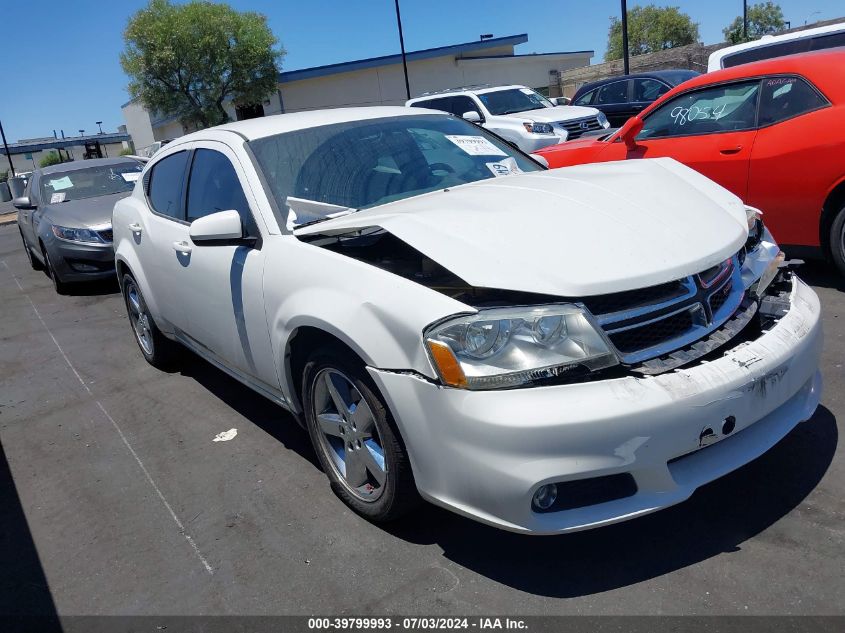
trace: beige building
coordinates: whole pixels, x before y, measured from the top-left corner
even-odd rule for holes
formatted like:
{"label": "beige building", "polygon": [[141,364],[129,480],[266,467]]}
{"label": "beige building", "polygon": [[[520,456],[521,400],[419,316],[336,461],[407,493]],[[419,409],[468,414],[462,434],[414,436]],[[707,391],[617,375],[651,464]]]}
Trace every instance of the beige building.
{"label": "beige building", "polygon": [[[478,84],[524,84],[546,94],[558,87],[560,73],[573,68],[588,66],[595,52],[587,51],[517,54],[515,47],[528,41],[528,34],[515,35],[410,52],[406,56],[411,96],[417,96],[425,92]],[[279,73],[278,91],[258,107],[238,111],[229,104],[225,107],[233,120],[287,112],[351,106],[402,105],[407,99],[401,55],[397,54]],[[128,130],[138,150],[158,141],[179,136],[187,132],[176,118],[151,116],[139,103],[129,102],[122,107]]]}

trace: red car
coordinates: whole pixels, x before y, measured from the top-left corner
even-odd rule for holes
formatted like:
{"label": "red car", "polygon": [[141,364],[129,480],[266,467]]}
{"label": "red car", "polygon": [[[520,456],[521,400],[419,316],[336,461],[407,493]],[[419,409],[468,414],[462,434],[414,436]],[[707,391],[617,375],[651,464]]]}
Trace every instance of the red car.
{"label": "red car", "polygon": [[765,221],[775,238],[793,253],[824,253],[845,273],[845,49],[778,58],[734,67],[693,78],[674,88],[610,136],[566,142],[536,152],[547,160],[550,167],[638,158],[671,157],[699,171],[739,196],[748,204],[763,211]]}

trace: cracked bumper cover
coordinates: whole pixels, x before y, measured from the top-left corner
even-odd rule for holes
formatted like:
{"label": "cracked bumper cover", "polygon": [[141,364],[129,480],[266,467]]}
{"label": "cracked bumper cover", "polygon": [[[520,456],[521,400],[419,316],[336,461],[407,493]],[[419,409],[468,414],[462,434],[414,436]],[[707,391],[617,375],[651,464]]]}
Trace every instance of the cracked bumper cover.
{"label": "cracked bumper cover", "polygon": [[[789,311],[768,331],[754,341],[737,346],[717,360],[653,377],[631,377],[586,383],[502,391],[475,392],[441,387],[411,375],[370,369],[370,373],[387,400],[407,446],[420,494],[433,502],[486,523],[518,532],[553,533],[585,529],[625,520],[676,504],[690,497],[697,488],[745,464],[767,451],[801,421],[809,419],[820,401],[821,379],[818,366],[822,342],[819,300],[811,288],[793,276]],[[531,508],[532,495],[540,485],[596,477],[629,472],[636,482],[638,492],[626,498],[556,512],[536,513]],[[699,438],[706,427],[716,429],[716,442],[702,449]],[[721,422],[730,416],[735,417],[735,430],[728,435],[720,435]]]}

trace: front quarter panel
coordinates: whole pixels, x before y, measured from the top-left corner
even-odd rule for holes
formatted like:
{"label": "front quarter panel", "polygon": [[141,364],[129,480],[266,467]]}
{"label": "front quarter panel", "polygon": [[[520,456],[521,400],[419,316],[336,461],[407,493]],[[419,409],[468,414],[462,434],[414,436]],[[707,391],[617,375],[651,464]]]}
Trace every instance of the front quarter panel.
{"label": "front quarter panel", "polygon": [[[471,308],[445,295],[376,267],[299,240],[292,236],[271,236],[266,243],[268,258],[265,270],[264,287],[267,315],[275,357],[282,367],[298,328],[313,327],[335,336],[355,351],[368,366],[383,369],[415,372],[432,379],[436,375],[423,347],[422,332],[427,325],[452,314],[474,312]],[[285,396],[296,402],[298,386],[283,377],[281,381]]]}

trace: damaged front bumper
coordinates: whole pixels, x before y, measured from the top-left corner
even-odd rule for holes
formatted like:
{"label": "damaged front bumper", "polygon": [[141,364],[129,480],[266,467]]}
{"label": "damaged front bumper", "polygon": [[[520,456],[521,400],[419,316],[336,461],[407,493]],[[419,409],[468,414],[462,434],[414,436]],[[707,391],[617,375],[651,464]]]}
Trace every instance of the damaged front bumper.
{"label": "damaged front bumper", "polygon": [[[441,387],[416,376],[370,368],[369,372],[386,398],[406,443],[420,494],[431,501],[478,520],[516,532],[555,533],[592,528],[649,513],[686,500],[700,486],[742,466],[768,450],[800,422],[809,419],[820,401],[821,381],[818,366],[822,341],[819,300],[809,287],[793,275],[786,314],[755,340],[737,345],[718,359],[657,376],[622,378],[584,383],[501,391],[475,392]],[[531,500],[540,486],[557,483],[560,501],[548,511],[537,511]]]}

